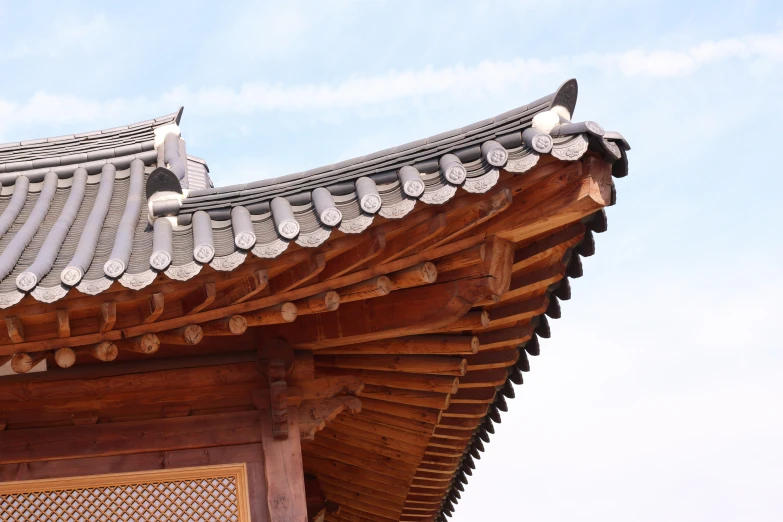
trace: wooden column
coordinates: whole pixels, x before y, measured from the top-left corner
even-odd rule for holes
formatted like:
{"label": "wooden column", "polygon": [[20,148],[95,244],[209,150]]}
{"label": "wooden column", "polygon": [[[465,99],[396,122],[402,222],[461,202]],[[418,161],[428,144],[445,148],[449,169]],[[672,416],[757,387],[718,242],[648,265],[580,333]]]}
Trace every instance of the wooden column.
{"label": "wooden column", "polygon": [[258,352],[259,371],[266,376],[269,387],[268,393],[258,393],[254,395],[254,404],[261,412],[261,434],[267,492],[267,505],[270,515],[269,522],[308,522],[305,486],[300,437],[299,415],[298,406],[289,406],[287,377],[292,373],[295,360],[294,352],[286,341],[279,339],[271,339],[264,342]]}
{"label": "wooden column", "polygon": [[300,439],[298,407],[289,407],[287,416],[288,426],[288,437],[284,439],[276,439],[273,432],[271,415],[261,413],[261,431],[265,473],[267,488],[267,501],[270,518],[270,522],[307,522],[307,508],[304,477]]}

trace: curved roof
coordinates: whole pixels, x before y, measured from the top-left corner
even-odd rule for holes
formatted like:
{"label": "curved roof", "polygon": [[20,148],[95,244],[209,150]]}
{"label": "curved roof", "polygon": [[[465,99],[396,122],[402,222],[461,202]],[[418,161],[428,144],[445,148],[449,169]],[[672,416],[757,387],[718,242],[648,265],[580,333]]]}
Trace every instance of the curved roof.
{"label": "curved roof", "polygon": [[591,150],[612,162],[615,177],[627,174],[626,141],[617,133],[605,132],[596,122],[571,123],[577,95],[576,80],[569,80],[552,94],[506,113],[448,132],[339,163],[273,179],[212,189],[205,161],[188,155],[178,127],[182,110],[160,118],[114,129],[0,145],[0,309],[12,306],[28,293],[42,302],[53,302],[65,296],[72,287],[85,294],[98,294],[116,282],[134,290],[148,286],[161,271],[176,281],[192,278],[207,264],[217,270],[233,270],[249,256],[277,257],[293,242],[304,247],[318,247],[335,229],[347,234],[362,233],[377,215],[391,220],[406,216],[419,202],[436,206],[450,200],[458,189],[481,194],[495,185],[501,170],[520,175],[532,168],[543,154],[573,162]]}

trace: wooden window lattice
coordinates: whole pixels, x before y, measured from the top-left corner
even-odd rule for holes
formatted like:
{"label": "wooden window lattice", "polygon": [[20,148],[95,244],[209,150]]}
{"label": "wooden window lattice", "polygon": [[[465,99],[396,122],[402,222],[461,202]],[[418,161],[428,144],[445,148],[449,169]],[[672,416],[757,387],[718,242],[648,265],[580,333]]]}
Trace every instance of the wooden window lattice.
{"label": "wooden window lattice", "polygon": [[[193,472],[203,472],[194,478],[176,477],[167,480],[163,477],[151,480],[146,480],[166,471],[140,474],[112,475],[19,483],[23,490],[16,492],[2,491],[13,488],[14,483],[0,484],[0,521],[27,522],[116,522],[177,521],[244,522],[249,521],[246,507],[247,499],[244,466],[234,468],[242,473],[203,476],[204,468],[194,468]],[[69,485],[69,481],[85,483],[77,485]],[[189,470],[177,470],[179,476]],[[44,486],[36,491],[36,482]]]}

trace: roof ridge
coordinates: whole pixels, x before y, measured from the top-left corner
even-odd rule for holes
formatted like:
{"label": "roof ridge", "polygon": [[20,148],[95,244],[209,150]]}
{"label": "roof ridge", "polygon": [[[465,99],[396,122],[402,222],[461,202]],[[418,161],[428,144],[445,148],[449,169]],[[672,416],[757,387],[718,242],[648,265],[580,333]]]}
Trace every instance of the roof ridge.
{"label": "roof ridge", "polygon": [[[118,134],[124,131],[139,129],[147,126],[153,129],[160,126],[171,123],[179,124],[184,109],[181,105],[177,111],[159,117],[119,126],[96,130],[43,138],[25,140],[0,143],[0,157],[5,153],[12,151],[37,149],[45,147],[50,144],[63,145],[67,142],[79,139],[106,136],[114,134]],[[0,160],[0,166],[11,162],[4,161]]]}

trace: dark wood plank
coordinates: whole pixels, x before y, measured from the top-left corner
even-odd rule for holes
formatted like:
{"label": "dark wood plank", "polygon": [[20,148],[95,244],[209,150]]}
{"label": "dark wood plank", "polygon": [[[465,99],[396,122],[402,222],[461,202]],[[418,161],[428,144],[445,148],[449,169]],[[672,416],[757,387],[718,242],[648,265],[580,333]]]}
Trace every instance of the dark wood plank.
{"label": "dark wood plank", "polygon": [[145,421],[23,430],[10,430],[0,433],[0,463],[5,464],[25,462],[117,455],[255,443],[260,442],[260,413],[256,411]]}
{"label": "dark wood plank", "polygon": [[[28,480],[41,480],[77,476],[123,473],[212,465],[248,463],[249,480],[254,473],[251,469],[259,469],[263,475],[262,448],[260,443],[251,444],[181,450],[140,453],[125,455],[77,458],[64,460],[49,460],[8,464],[0,465],[0,482]],[[264,492],[264,508],[265,506],[265,482],[262,475],[261,482],[250,480],[254,487],[249,492],[252,499],[259,491]]]}

